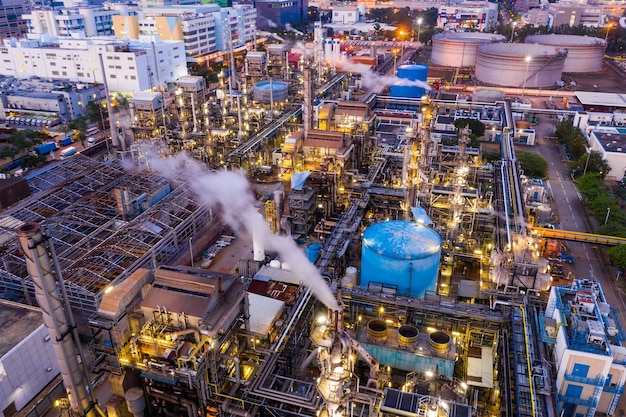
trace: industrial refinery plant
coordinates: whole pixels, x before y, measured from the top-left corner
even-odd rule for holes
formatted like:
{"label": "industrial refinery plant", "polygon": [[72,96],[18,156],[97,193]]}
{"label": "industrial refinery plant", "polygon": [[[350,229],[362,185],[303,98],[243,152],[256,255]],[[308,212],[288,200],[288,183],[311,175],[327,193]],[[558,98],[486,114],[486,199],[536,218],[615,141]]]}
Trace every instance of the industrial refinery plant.
{"label": "industrial refinery plant", "polygon": [[[520,140],[520,112],[504,94],[489,95],[497,85],[532,88],[552,85],[572,57],[552,42],[572,43],[571,38],[533,38],[533,43],[510,45],[495,35],[434,37],[432,61],[452,67],[476,66],[476,77],[488,86],[465,100],[450,100],[451,93],[433,88],[426,65],[397,60],[389,45],[371,65],[346,57],[337,40],[323,38],[320,25],[312,45],[270,44],[265,50],[229,57],[231,71],[222,73],[217,88],[209,88],[202,77],[184,76],[167,90],[137,93],[129,101],[129,125],[119,132],[134,139],[127,148],[118,143],[120,157],[102,162],[82,154],[59,161],[25,177],[32,195],[0,213],[0,287],[5,298],[39,306],[65,389],[54,405],[63,416],[272,417],[475,416],[540,417],[614,415],[626,381],[626,350],[622,323],[596,281],[575,278],[563,286],[553,286],[555,242],[532,231],[552,218],[542,182],[522,176],[513,145]],[[468,120],[484,123],[486,136],[500,143],[501,159],[491,163],[483,159]]]}

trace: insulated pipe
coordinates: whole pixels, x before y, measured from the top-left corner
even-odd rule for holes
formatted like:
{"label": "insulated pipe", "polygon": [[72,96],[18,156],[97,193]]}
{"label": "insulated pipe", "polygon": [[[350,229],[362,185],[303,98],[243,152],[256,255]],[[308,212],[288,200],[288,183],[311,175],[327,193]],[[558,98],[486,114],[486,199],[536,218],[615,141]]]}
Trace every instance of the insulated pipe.
{"label": "insulated pipe", "polygon": [[44,324],[52,336],[53,348],[58,361],[63,382],[68,394],[72,411],[80,416],[89,415],[94,415],[94,411],[90,411],[90,405],[89,396],[86,389],[86,382],[77,359],[78,350],[71,336],[73,330],[68,323],[68,319],[62,302],[58,284],[53,274],[47,249],[44,244],[45,239],[38,223],[30,222],[24,224],[17,229],[21,248],[25,255],[26,265],[33,282],[37,301],[42,311]]}
{"label": "insulated pipe", "polygon": [[192,401],[163,393],[160,393],[153,390],[148,386],[146,386],[146,392],[150,395],[154,397],[168,402],[174,404],[183,406],[187,409],[188,413],[188,417],[198,417],[198,409],[196,405]]}

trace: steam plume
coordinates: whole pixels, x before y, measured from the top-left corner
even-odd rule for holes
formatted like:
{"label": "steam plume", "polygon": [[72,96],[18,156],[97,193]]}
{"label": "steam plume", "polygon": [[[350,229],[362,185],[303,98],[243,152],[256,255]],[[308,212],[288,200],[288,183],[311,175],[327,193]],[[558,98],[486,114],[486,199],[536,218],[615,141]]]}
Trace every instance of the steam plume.
{"label": "steam plume", "polygon": [[234,231],[249,237],[253,234],[261,236],[264,247],[276,251],[284,262],[288,263],[292,271],[313,293],[319,300],[332,310],[339,310],[338,304],[332,292],[320,274],[318,270],[308,259],[305,254],[294,242],[290,237],[274,235],[255,207],[255,197],[245,176],[239,173],[230,171],[209,171],[199,162],[185,154],[180,153],[174,157],[163,159],[154,159],[149,162],[152,168],[168,178],[177,179],[187,177],[191,188],[202,202],[215,206],[220,206],[223,219]]}
{"label": "steam plume", "polygon": [[378,88],[384,85],[417,86],[430,91],[431,87],[428,83],[420,80],[409,80],[391,75],[384,75],[374,72],[367,64],[353,63],[346,58],[342,57],[335,65],[345,72],[352,72],[361,74],[362,85],[368,88]]}

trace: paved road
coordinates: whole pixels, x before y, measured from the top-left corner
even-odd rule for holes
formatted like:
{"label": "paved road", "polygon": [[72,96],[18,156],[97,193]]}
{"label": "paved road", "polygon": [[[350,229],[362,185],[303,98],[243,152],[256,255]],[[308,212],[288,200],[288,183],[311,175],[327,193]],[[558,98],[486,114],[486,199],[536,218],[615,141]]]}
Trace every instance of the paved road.
{"label": "paved road", "polygon": [[[553,198],[551,205],[558,217],[558,228],[575,231],[588,232],[594,232],[599,225],[597,220],[590,218],[585,211],[578,192],[570,176],[567,157],[561,146],[555,143],[553,139],[544,139],[544,137],[553,135],[556,121],[550,115],[538,115],[539,124],[535,127],[537,134],[537,145],[532,149],[517,147],[517,151],[527,151],[540,154],[548,163],[548,180],[546,185]],[[572,267],[572,273],[576,278],[597,280],[601,285],[607,302],[616,308],[623,323],[626,324],[626,295],[617,287],[615,269],[607,265],[602,265],[601,248],[587,243],[571,242],[565,242],[574,255],[576,262]],[[617,410],[626,409],[626,395],[622,395]]]}

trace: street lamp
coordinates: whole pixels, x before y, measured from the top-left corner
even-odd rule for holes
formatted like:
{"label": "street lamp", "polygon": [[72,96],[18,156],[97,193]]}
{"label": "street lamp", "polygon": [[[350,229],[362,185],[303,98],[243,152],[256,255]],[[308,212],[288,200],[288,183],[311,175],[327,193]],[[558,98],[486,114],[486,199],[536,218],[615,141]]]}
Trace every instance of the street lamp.
{"label": "street lamp", "polygon": [[417,19],[418,29],[417,35],[417,39],[418,45],[420,42],[420,36],[421,24],[423,20],[421,17]]}
{"label": "street lamp", "polygon": [[607,213],[605,218],[604,225],[606,225],[608,221],[610,213],[610,207],[607,207]]}
{"label": "street lamp", "polygon": [[608,43],[608,39],[609,31],[612,27],[612,23],[608,23],[606,27],[605,41]]}
{"label": "street lamp", "polygon": [[526,65],[525,74],[523,82],[522,97],[524,96],[525,89],[526,85],[526,81],[528,77],[527,74],[528,74],[529,66],[530,62],[532,61],[532,57],[531,56],[527,56],[525,57]]}
{"label": "street lamp", "polygon": [[514,34],[516,23],[514,20],[511,25],[511,30],[510,43],[514,42],[513,41]]}
{"label": "street lamp", "polygon": [[584,176],[586,174],[590,157],[591,151],[591,149],[589,149],[588,153],[587,151],[587,156],[585,165],[583,173]]}

